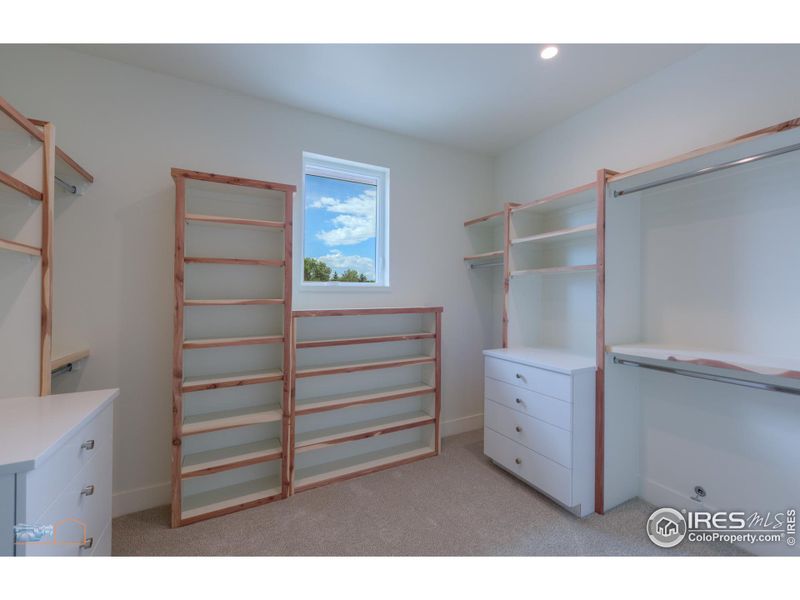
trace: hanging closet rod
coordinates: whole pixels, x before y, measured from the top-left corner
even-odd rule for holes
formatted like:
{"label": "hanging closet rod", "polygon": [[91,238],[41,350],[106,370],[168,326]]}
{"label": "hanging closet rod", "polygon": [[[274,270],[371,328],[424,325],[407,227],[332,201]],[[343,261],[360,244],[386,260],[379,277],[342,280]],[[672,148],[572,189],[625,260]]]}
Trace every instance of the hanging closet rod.
{"label": "hanging closet rod", "polygon": [[613,195],[616,197],[649,189],[671,183],[681,181],[695,177],[732,168],[744,164],[789,153],[800,149],[800,143],[746,157],[723,163],[706,167],[692,172],[666,178],[650,183],[632,187],[624,190],[615,190]]}
{"label": "hanging closet rod", "polygon": [[77,186],[68,183],[57,176],[55,176],[56,182],[63,186],[66,190],[73,194],[77,194],[78,190]]}
{"label": "hanging closet rod", "polygon": [[733,377],[714,375],[661,366],[647,364],[619,358],[614,355],[612,363],[628,366],[632,366],[685,376],[694,378],[707,380],[763,390],[780,392],[789,394],[800,395],[800,389],[775,384],[758,382],[751,381]]}
{"label": "hanging closet rod", "polygon": [[470,265],[470,269],[474,269],[491,268],[498,266],[502,266],[503,262],[495,262],[491,263],[487,263],[475,264]]}

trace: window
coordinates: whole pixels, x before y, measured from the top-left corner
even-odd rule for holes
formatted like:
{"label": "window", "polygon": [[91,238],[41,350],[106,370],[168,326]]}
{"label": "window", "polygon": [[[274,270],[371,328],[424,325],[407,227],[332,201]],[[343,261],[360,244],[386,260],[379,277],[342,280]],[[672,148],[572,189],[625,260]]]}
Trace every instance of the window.
{"label": "window", "polygon": [[389,169],[312,154],[303,153],[304,177],[302,224],[303,264],[302,285],[311,288],[384,288],[389,286],[388,225]]}

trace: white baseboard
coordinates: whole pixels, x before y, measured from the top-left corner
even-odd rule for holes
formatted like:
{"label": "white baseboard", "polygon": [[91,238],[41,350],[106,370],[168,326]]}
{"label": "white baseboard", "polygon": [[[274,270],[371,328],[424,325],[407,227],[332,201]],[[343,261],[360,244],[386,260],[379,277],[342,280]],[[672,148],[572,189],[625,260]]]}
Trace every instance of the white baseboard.
{"label": "white baseboard", "polygon": [[131,490],[114,493],[112,500],[112,517],[116,517],[152,508],[165,505],[170,503],[171,487],[169,482],[147,486]]}
{"label": "white baseboard", "polygon": [[475,414],[443,421],[442,426],[442,437],[446,437],[484,428],[483,427],[483,413],[477,413]]}
{"label": "white baseboard", "polygon": [[[131,490],[113,493],[112,514],[114,518],[128,514],[168,504],[170,500],[170,483],[166,482]],[[442,436],[446,437],[483,428],[483,413],[475,414],[448,420],[442,423]]]}

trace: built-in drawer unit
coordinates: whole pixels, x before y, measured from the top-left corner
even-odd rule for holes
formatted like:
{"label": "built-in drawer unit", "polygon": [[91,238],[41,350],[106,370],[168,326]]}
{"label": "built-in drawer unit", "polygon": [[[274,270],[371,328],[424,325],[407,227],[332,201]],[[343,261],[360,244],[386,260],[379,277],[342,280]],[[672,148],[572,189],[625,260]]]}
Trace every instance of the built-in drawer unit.
{"label": "built-in drawer unit", "polygon": [[595,411],[595,364],[592,358],[554,350],[531,348],[485,350],[484,413],[485,419],[484,452],[494,463],[518,477],[578,515],[585,516],[594,511],[594,433]]}
{"label": "built-in drawer unit", "polygon": [[0,507],[11,508],[0,513],[2,530],[14,531],[0,547],[0,555],[35,556],[101,556],[110,554],[111,539],[113,440],[113,401],[119,390],[98,391],[0,400],[0,438],[8,442],[0,453],[0,482],[13,480],[13,486],[0,486]]}

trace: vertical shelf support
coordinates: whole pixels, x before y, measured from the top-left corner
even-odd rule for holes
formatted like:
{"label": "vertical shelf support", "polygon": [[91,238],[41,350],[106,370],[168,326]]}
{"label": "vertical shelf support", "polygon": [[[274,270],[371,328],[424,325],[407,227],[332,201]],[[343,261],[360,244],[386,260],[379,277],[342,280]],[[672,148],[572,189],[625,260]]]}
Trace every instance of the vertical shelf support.
{"label": "vertical shelf support", "polygon": [[285,498],[292,494],[294,433],[293,417],[294,413],[294,401],[292,390],[294,383],[295,348],[294,343],[294,332],[292,310],[292,282],[293,270],[292,252],[293,192],[285,190],[284,217],[284,288],[283,292],[284,304],[283,331],[284,338],[283,359],[282,424],[282,440],[281,489],[282,497]]}
{"label": "vertical shelf support", "polygon": [[502,321],[502,348],[508,348],[508,337],[509,315],[508,304],[510,285],[510,242],[511,212],[512,204],[507,203],[504,205],[503,218],[504,245],[503,252],[503,298]]}
{"label": "vertical shelf support", "polygon": [[597,173],[597,203],[596,235],[597,241],[596,264],[596,292],[597,296],[596,317],[596,352],[595,419],[595,513],[604,515],[604,497],[605,403],[604,399],[605,383],[605,253],[606,211],[605,205],[607,180],[617,173],[606,169],[599,169]]}
{"label": "vertical shelf support", "polygon": [[172,488],[171,521],[172,527],[180,526],[181,519],[181,508],[182,488],[181,481],[183,402],[183,355],[184,321],[185,219],[185,178],[181,176],[174,176],[176,189],[175,210],[174,290],[174,326],[173,349],[172,389],[173,409],[172,444]]}
{"label": "vertical shelf support", "polygon": [[45,123],[43,127],[43,165],[42,210],[41,258],[41,312],[40,375],[40,396],[50,395],[51,389],[52,329],[53,274],[52,270],[53,258],[53,239],[55,184],[55,126],[51,123]]}

